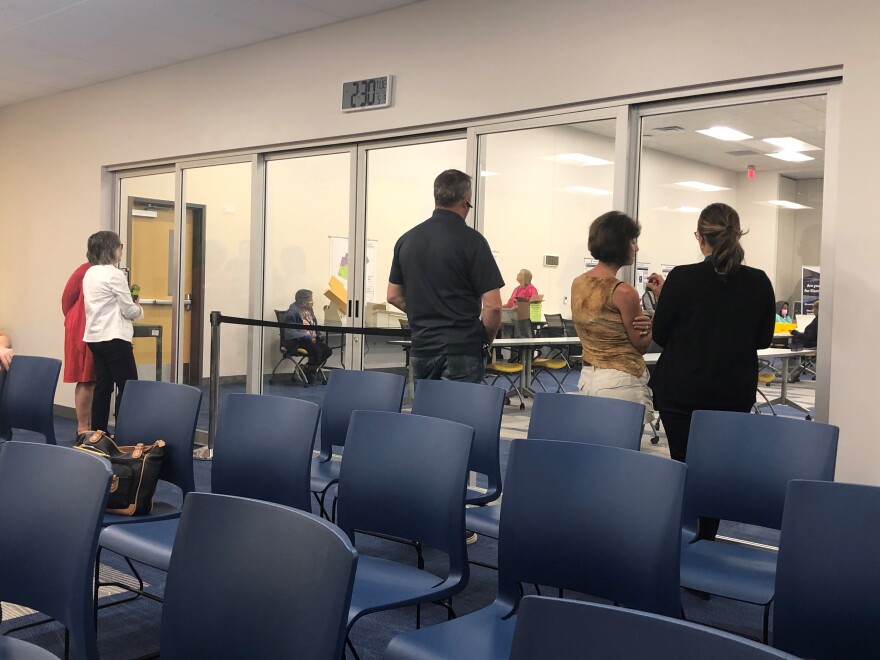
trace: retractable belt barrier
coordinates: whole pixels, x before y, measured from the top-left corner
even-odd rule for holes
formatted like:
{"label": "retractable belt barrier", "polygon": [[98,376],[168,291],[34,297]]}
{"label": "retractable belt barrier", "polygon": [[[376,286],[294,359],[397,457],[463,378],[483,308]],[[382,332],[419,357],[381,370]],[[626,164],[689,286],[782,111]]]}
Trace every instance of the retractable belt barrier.
{"label": "retractable belt barrier", "polygon": [[406,339],[411,337],[411,331],[407,329],[385,328],[361,328],[336,325],[311,325],[269,321],[241,317],[225,316],[219,311],[212,311],[210,315],[211,333],[210,358],[209,413],[208,446],[208,456],[212,455],[214,438],[217,428],[219,412],[219,382],[220,328],[221,324],[302,330],[306,330],[346,335],[385,336],[402,338]]}

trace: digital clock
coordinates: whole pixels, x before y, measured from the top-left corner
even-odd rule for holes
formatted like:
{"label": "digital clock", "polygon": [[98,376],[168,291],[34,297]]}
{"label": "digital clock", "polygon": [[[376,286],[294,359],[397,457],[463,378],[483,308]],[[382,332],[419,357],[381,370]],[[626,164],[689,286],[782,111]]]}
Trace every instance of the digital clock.
{"label": "digital clock", "polygon": [[350,112],[391,106],[391,76],[382,76],[343,83],[342,100],[342,112]]}

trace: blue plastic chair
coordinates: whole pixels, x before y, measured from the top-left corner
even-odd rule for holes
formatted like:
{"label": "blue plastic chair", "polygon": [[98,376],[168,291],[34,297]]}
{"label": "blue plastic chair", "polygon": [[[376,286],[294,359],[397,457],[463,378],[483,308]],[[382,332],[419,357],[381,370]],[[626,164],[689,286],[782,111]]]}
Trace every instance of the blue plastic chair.
{"label": "blue plastic chair", "polygon": [[772,648],[738,636],[678,619],[601,604],[527,595],[522,601],[518,613],[510,660],[533,660],[537,658],[552,658],[556,660],[580,660],[586,657],[641,660],[647,658],[675,658],[679,660],[703,660],[707,658],[735,658],[742,660],[795,657]]}
{"label": "blue plastic chair", "polygon": [[321,515],[332,519],[325,506],[326,492],[339,480],[340,462],[331,460],[334,446],[344,448],[352,412],[356,410],[368,410],[392,412],[400,412],[406,380],[403,376],[375,371],[358,371],[334,369],[330,371],[322,407],[320,426],[320,455],[313,460],[311,471],[311,490],[319,504]]}
{"label": "blue plastic chair", "polygon": [[520,582],[573,590],[642,610],[673,617],[680,615],[679,564],[679,531],[686,466],[667,459],[613,447],[537,439],[513,440],[508,464],[499,543],[498,596],[492,605],[457,619],[394,637],[387,650],[385,658],[402,659],[433,657],[508,658],[516,622],[516,612],[521,597]]}
{"label": "blue plastic chair", "polygon": [[[632,402],[601,397],[548,393],[537,393],[534,399],[527,437],[555,440],[562,440],[639,450],[643,427],[644,405]],[[500,515],[499,506],[467,509],[466,525],[468,529],[490,538],[498,538]]]}
{"label": "blue plastic chair", "polygon": [[498,499],[502,491],[501,471],[499,449],[501,421],[503,413],[505,390],[500,387],[446,380],[417,380],[412,410],[412,414],[449,420],[470,426],[475,430],[468,470],[486,475],[487,483],[486,493],[469,489],[466,498],[466,504],[481,506]]}
{"label": "blue plastic chair", "polygon": [[[310,475],[312,450],[320,409],[318,405],[307,401],[283,397],[236,393],[228,395],[221,407],[211,469],[211,488],[214,493],[246,497],[310,511]],[[107,527],[101,532],[98,559],[102,548],[112,551],[132,560],[167,571],[179,522],[178,518]],[[102,583],[132,591],[130,586],[116,582]],[[135,592],[156,600],[162,600],[141,588]]]}
{"label": "blue plastic chair", "polygon": [[[348,618],[348,629],[362,616],[379,611],[449,599],[464,588],[469,576],[464,528],[464,505],[467,469],[473,434],[471,427],[445,420],[398,413],[357,411],[352,414],[345,455],[340,473],[338,499],[338,524],[353,541],[356,531],[414,541],[438,550],[448,556],[448,574],[445,579],[421,568],[382,558],[362,555],[359,560]],[[420,612],[417,608],[417,627],[420,623]]]}
{"label": "blue plastic chair", "polygon": [[161,627],[161,657],[193,660],[227,658],[341,658],[344,650],[345,626],[358,554],[345,536],[332,525],[311,514],[272,503],[214,494],[194,493],[187,497],[168,573]]}
{"label": "blue plastic chair", "polygon": [[7,441],[12,438],[12,429],[17,428],[37,432],[44,435],[47,444],[56,444],[54,425],[54,399],[61,366],[61,360],[42,357],[16,355],[11,364],[0,394],[0,440]]}
{"label": "blue plastic chair", "polygon": [[[111,472],[109,464],[104,459],[70,448],[22,442],[8,442],[0,453],[0,600],[28,607],[48,615],[65,626],[77,657],[92,660],[99,658],[92,614],[92,575],[100,521],[107,501]],[[42,657],[39,651],[21,641],[0,636],[0,658]],[[65,639],[65,657],[68,651],[68,634]],[[26,649],[34,653],[19,654]]]}
{"label": "blue plastic chair", "polygon": [[697,519],[701,516],[760,526],[777,530],[781,527],[786,488],[793,478],[833,481],[838,439],[838,428],[832,425],[780,417],[716,411],[695,411],[692,418],[687,453],[688,476],[683,518],[681,581],[682,587],[764,606],[763,640],[767,642],[769,609],[773,598],[777,553],[751,546],[700,539],[697,535]]}
{"label": "blue plastic chair", "polygon": [[[115,440],[118,445],[133,445],[139,442],[150,443],[160,439],[165,441],[164,457],[159,479],[178,488],[184,497],[194,490],[193,453],[195,432],[202,392],[193,386],[155,381],[129,381],[124,390],[115,427]],[[162,499],[159,491],[154,499],[152,511],[144,516],[128,516],[105,514],[104,525],[131,524],[179,517],[181,508],[178,504]]]}
{"label": "blue plastic chair", "polygon": [[773,626],[773,646],[800,656],[819,659],[876,657],[880,647],[880,539],[874,527],[880,516],[880,488],[862,485],[795,480],[788,485],[778,559]]}

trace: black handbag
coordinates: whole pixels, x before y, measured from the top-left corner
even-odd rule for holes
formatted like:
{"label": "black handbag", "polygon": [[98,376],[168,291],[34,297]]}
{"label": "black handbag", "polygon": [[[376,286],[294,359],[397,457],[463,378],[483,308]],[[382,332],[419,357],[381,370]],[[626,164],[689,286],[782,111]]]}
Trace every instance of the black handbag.
{"label": "black handbag", "polygon": [[163,440],[158,440],[151,444],[139,443],[133,446],[118,446],[112,436],[101,431],[89,431],[79,435],[75,448],[97,454],[110,461],[113,474],[110,485],[110,492],[106,512],[113,514],[131,516],[148,514],[152,508],[152,503],[162,466],[165,444]]}

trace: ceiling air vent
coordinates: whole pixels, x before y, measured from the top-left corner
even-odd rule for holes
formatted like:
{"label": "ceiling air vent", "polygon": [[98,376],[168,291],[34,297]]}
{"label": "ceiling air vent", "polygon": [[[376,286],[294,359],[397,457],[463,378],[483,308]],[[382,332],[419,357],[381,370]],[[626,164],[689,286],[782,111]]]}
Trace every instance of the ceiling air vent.
{"label": "ceiling air vent", "polygon": [[762,155],[761,153],[753,150],[745,149],[737,150],[726,152],[729,155],[739,157],[758,155]]}
{"label": "ceiling air vent", "polygon": [[653,131],[658,132],[670,133],[677,132],[685,132],[686,129],[680,126],[676,125],[669,125],[671,126],[657,127],[652,129]]}
{"label": "ceiling air vent", "polygon": [[546,267],[559,267],[559,255],[543,255],[543,265]]}

